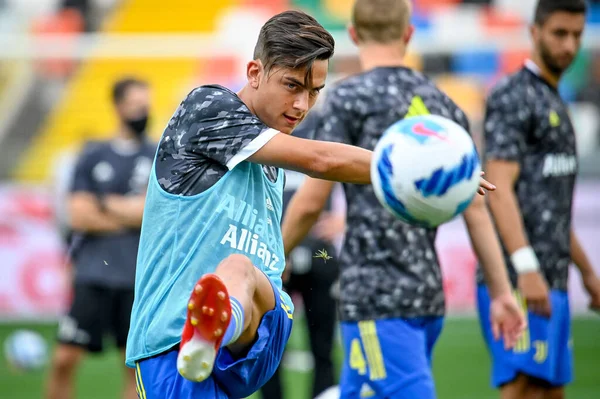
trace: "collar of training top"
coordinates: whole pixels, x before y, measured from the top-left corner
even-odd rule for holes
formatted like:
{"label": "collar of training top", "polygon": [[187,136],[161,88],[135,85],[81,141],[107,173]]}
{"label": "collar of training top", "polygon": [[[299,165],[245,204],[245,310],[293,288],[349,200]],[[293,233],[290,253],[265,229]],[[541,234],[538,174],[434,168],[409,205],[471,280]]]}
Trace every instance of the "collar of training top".
{"label": "collar of training top", "polygon": [[530,72],[546,85],[554,92],[558,92],[558,89],[543,77],[542,74],[540,67],[533,61],[531,59],[527,59],[524,64],[524,68],[528,70]]}
{"label": "collar of training top", "polygon": [[525,62],[525,67],[530,71],[536,75],[539,76],[541,76],[541,71],[537,64],[530,59],[527,59]]}

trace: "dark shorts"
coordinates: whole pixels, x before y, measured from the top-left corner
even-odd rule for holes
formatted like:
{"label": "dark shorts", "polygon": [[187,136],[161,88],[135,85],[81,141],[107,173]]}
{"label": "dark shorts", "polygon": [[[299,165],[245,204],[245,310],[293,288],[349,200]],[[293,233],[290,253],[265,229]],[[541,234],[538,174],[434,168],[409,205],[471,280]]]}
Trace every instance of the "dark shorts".
{"label": "dark shorts", "polygon": [[90,352],[102,352],[105,335],[111,335],[118,348],[124,349],[126,344],[134,295],[134,290],[125,288],[110,288],[94,285],[77,283],[74,287],[74,294],[70,310],[67,315],[61,318],[56,339],[61,343],[85,347]]}

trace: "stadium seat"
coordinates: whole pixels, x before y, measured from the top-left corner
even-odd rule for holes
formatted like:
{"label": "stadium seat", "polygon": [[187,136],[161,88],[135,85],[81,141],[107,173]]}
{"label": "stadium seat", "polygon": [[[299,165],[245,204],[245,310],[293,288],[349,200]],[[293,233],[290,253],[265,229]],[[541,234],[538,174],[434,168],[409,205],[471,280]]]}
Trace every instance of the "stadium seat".
{"label": "stadium seat", "polygon": [[479,120],[483,116],[484,102],[484,93],[483,86],[475,79],[464,77],[457,77],[449,74],[441,75],[435,79],[440,89],[446,93],[458,106],[462,108],[470,119]]}
{"label": "stadium seat", "polygon": [[[153,138],[160,134],[166,122],[173,112],[175,106],[192,87],[197,77],[199,60],[196,49],[190,51],[190,57],[174,58],[94,58],[83,60],[77,72],[65,87],[64,92],[44,121],[43,126],[11,173],[20,181],[44,181],[48,177],[54,157],[63,149],[77,146],[86,139],[100,139],[110,137],[114,132],[116,121],[110,101],[110,89],[113,82],[126,75],[134,75],[149,82],[153,95],[153,109],[150,129]],[[119,34],[128,33],[208,33],[213,31],[223,11],[238,4],[238,0],[225,0],[192,6],[188,0],[172,0],[168,3],[161,0],[131,0],[119,4],[101,28],[101,33]],[[224,71],[230,68],[226,65]]]}
{"label": "stadium seat", "polygon": [[504,75],[509,74],[515,72],[523,66],[525,60],[529,57],[530,51],[528,50],[514,50],[510,49],[500,54],[500,67],[499,74]]}
{"label": "stadium seat", "polygon": [[241,0],[239,5],[245,7],[260,8],[269,10],[271,14],[275,14],[285,10],[289,8],[290,2],[289,0]]}
{"label": "stadium seat", "polygon": [[482,9],[480,22],[484,28],[486,34],[506,33],[508,31],[517,30],[523,27],[525,23],[521,16],[513,12],[502,11],[492,7],[485,7]]}
{"label": "stadium seat", "polygon": [[428,12],[435,9],[451,7],[457,7],[461,2],[461,0],[414,0],[413,2],[415,9],[421,12]]}
{"label": "stadium seat", "polygon": [[427,13],[423,12],[419,10],[415,10],[412,15],[411,22],[415,27],[415,29],[419,32],[428,31],[431,27],[431,22]]}
{"label": "stadium seat", "polygon": [[457,53],[452,57],[451,68],[453,72],[463,75],[471,75],[486,79],[496,74],[499,69],[500,64],[499,59],[499,54],[494,51],[464,51]]}
{"label": "stadium seat", "polygon": [[[46,35],[60,35],[64,37],[73,37],[84,30],[84,18],[79,10],[72,8],[65,8],[55,13],[41,17],[33,21],[31,29],[34,39]],[[76,64],[74,60],[64,59],[45,59],[40,61],[36,65],[37,71],[42,76],[48,78],[63,78],[69,75],[73,70]]]}
{"label": "stadium seat", "polygon": [[589,24],[600,25],[600,4],[594,4],[590,6],[587,16],[587,23]]}

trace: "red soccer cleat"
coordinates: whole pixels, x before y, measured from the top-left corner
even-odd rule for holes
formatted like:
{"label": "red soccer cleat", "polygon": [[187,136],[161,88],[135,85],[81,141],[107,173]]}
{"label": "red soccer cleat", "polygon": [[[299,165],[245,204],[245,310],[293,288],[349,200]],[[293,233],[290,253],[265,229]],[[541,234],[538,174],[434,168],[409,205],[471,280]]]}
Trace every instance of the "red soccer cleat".
{"label": "red soccer cleat", "polygon": [[178,371],[186,379],[197,382],[203,381],[211,374],[216,356],[231,319],[231,306],[228,293],[222,280],[216,274],[206,274],[200,278],[193,290],[188,303],[188,312],[182,335],[177,362]]}

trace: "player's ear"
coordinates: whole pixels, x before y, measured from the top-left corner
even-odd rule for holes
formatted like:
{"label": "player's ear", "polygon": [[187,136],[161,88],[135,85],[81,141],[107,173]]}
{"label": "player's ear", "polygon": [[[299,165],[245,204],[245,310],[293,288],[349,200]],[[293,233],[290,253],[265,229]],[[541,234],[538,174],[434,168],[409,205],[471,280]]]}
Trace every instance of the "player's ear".
{"label": "player's ear", "polygon": [[260,81],[263,68],[262,69],[262,64],[260,60],[251,60],[247,65],[247,79],[250,86],[254,89],[258,89]]}
{"label": "player's ear", "polygon": [[415,29],[414,25],[410,24],[405,30],[403,38],[405,45],[408,45],[414,33]]}
{"label": "player's ear", "polygon": [[529,28],[530,34],[534,42],[535,43],[539,34],[539,28],[537,24],[536,23],[532,23]]}
{"label": "player's ear", "polygon": [[347,31],[349,36],[354,44],[358,46],[359,42],[358,35],[356,31],[356,29],[350,22],[347,26]]}

